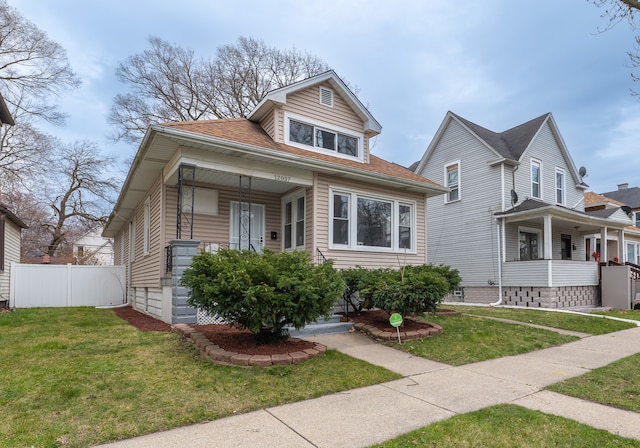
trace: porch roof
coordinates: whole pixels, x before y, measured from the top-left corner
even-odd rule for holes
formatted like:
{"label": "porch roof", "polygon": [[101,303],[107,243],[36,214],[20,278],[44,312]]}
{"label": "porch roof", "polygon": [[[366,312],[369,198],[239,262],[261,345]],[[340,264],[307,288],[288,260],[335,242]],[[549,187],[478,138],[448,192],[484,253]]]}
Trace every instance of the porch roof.
{"label": "porch roof", "polygon": [[536,219],[549,215],[556,219],[581,226],[583,231],[594,230],[605,227],[619,230],[623,229],[631,223],[630,218],[628,221],[616,220],[611,219],[611,213],[602,214],[605,212],[615,212],[619,209],[611,209],[588,213],[533,199],[526,199],[526,200],[510,209],[503,212],[497,212],[493,216],[506,218],[510,222],[515,222]]}
{"label": "porch roof", "polygon": [[433,196],[445,193],[448,189],[399,165],[371,155],[368,163],[327,155],[274,142],[259,124],[246,119],[227,119],[169,123],[150,126],[132,164],[118,199],[106,225],[103,236],[113,237],[131,217],[135,209],[158,176],[175,158],[181,148],[194,148],[209,154],[230,155],[251,162],[262,162],[274,165],[279,165],[361,181],[394,189],[411,191]]}

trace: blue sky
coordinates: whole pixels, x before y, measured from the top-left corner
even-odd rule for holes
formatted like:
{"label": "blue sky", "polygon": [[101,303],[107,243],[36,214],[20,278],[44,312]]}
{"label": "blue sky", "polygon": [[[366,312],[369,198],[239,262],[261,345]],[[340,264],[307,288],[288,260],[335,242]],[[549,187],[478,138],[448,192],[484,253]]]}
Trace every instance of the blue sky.
{"label": "blue sky", "polygon": [[182,0],[178,2],[131,0],[94,1],[90,0],[7,0],[13,6],[67,50],[70,62],[84,83],[78,91],[59,99],[62,110],[70,116],[66,127],[46,130],[66,141],[85,139],[97,142],[106,153],[114,153],[123,161],[130,160],[137,148],[124,144],[112,144],[106,137],[111,132],[105,118],[115,95],[126,90],[115,78],[115,68],[120,61],[147,48],[147,37],[153,35],[195,51],[198,56],[214,56],[217,46],[234,43],[239,36],[254,37],[280,49],[295,47],[324,59],[345,80],[359,88],[359,97],[384,128],[374,146],[375,155],[406,166],[420,159],[448,110],[493,131],[502,131],[551,111],[577,167],[586,166],[590,191],[603,192],[615,190],[618,182],[640,187],[640,101],[629,94],[631,89],[640,90],[640,85],[632,82],[626,52],[633,49],[634,35],[625,22],[602,34],[597,31],[608,24],[598,8],[584,0],[542,0],[524,3],[511,0],[485,0],[460,3],[447,0],[364,0],[252,1]]}

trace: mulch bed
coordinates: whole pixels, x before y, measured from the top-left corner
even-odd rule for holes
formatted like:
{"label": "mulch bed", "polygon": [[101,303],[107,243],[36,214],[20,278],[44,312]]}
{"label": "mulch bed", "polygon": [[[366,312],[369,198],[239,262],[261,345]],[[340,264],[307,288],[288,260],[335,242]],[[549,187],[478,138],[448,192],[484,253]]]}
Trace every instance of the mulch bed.
{"label": "mulch bed", "polygon": [[[240,354],[253,355],[272,355],[289,354],[315,348],[316,343],[302,339],[292,338],[272,344],[257,344],[252,333],[224,324],[217,324],[213,325],[191,325],[193,329],[203,335],[210,341],[226,351]],[[381,310],[370,310],[357,314],[349,314],[348,319],[359,330],[379,339],[392,339],[397,338],[397,331],[389,324],[389,315]],[[172,331],[171,325],[129,307],[113,308],[117,315],[141,331],[150,331],[167,332]],[[410,318],[405,318],[400,329],[403,340],[424,337],[441,332],[441,328],[434,324]]]}

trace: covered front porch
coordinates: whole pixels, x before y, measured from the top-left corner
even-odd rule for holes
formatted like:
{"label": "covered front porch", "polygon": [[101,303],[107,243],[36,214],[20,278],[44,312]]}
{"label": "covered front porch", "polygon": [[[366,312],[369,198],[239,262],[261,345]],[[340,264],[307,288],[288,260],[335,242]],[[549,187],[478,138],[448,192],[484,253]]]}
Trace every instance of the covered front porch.
{"label": "covered front porch", "polygon": [[[625,250],[624,227],[631,222],[625,215],[607,218],[590,215],[584,212],[529,199],[510,210],[496,214],[499,238],[499,279],[500,299],[502,303],[521,306],[561,308],[591,306],[598,306],[600,302],[600,277],[599,262],[618,258],[622,259]],[[616,237],[616,244],[597,245],[597,237],[606,242],[612,236]]]}

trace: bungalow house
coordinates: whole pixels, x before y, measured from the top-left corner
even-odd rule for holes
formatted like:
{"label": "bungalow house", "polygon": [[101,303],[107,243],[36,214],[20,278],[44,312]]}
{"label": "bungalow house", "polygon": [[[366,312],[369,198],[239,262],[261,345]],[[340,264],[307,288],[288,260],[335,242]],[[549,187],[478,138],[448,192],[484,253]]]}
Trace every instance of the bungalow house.
{"label": "bungalow house", "polygon": [[426,261],[426,199],[446,193],[446,188],[409,170],[374,156],[370,150],[370,139],[381,133],[381,126],[337,75],[331,71],[270,92],[246,118],[170,123],[150,126],[138,150],[119,197],[102,235],[114,239],[115,263],[126,265],[128,278],[128,298],[135,308],[169,323],[196,323],[200,314],[187,305],[187,292],[180,284],[180,276],[197,251],[226,247],[259,251],[268,248],[274,251],[303,250],[316,260],[332,259],[337,268],[353,266],[396,266],[400,263],[421,264]]}
{"label": "bungalow house", "polygon": [[450,190],[445,196],[428,198],[427,237],[429,248],[429,263],[450,265],[460,271],[463,280],[461,290],[455,293],[459,300],[523,306],[561,308],[598,305],[600,300],[598,263],[590,255],[596,250],[593,235],[600,235],[602,240],[608,241],[611,235],[620,235],[614,247],[603,246],[602,260],[621,256],[624,251],[624,229],[632,223],[622,210],[616,209],[601,216],[585,213],[584,194],[588,186],[583,181],[586,170],[576,168],[552,115],[548,113],[503,132],[492,132],[449,111],[421,160],[415,166],[415,172],[427,178],[442,182]]}
{"label": "bungalow house", "polygon": [[20,249],[21,233],[22,229],[27,228],[26,224],[4,205],[0,203],[0,307],[5,307],[9,305],[11,271],[12,263],[20,263]]}

